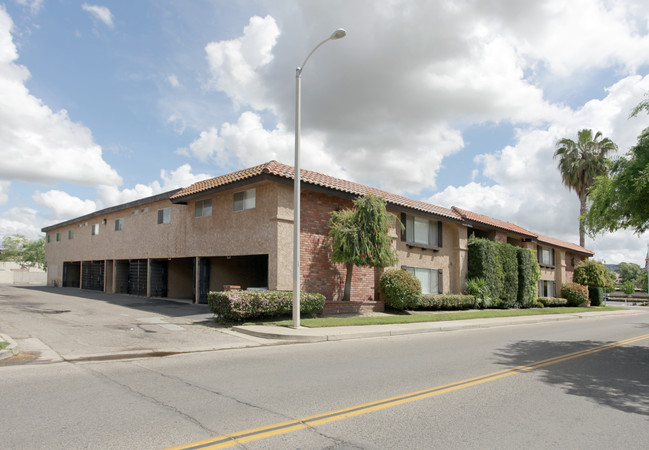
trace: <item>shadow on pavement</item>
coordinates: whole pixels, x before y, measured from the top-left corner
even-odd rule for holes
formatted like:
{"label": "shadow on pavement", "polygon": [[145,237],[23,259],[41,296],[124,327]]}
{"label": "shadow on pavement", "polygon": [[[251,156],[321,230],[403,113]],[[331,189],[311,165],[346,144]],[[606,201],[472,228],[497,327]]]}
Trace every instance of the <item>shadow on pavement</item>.
{"label": "shadow on pavement", "polygon": [[[540,379],[545,383],[559,387],[567,394],[590,398],[599,404],[630,413],[649,415],[649,348],[645,346],[625,345],[554,364],[536,368],[531,373],[540,374]],[[495,355],[500,359],[496,363],[511,367],[527,365],[550,358],[582,351],[609,344],[599,341],[556,342],[550,341],[521,341],[500,351]]]}
{"label": "shadow on pavement", "polygon": [[34,286],[18,286],[14,285],[15,288],[28,290],[34,292],[44,292],[53,295],[58,295],[105,302],[111,304],[153,313],[163,314],[172,317],[178,317],[205,314],[211,314],[207,304],[194,304],[189,300],[182,300],[146,297],[142,297],[123,294],[111,294],[98,291],[86,290],[76,288],[64,287]]}

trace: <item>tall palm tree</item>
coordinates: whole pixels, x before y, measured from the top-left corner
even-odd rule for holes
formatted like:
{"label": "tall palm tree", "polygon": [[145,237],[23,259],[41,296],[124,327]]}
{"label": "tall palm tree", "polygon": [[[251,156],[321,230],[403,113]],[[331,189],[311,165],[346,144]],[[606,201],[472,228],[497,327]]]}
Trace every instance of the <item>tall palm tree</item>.
{"label": "tall palm tree", "polygon": [[554,158],[560,157],[558,167],[561,173],[563,183],[571,190],[575,190],[579,198],[580,204],[580,215],[579,234],[580,246],[585,246],[585,233],[581,218],[586,213],[586,204],[590,189],[596,177],[607,175],[609,164],[607,153],[617,150],[617,145],[608,138],[604,137],[599,130],[594,136],[591,129],[583,129],[578,132],[578,138],[577,142],[567,138],[563,138],[557,142]]}

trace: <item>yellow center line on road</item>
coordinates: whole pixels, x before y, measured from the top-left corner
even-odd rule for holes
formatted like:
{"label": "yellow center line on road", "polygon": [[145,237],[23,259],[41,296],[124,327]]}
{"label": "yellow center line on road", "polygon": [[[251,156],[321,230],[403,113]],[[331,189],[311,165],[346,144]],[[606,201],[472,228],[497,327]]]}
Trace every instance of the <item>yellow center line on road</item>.
{"label": "yellow center line on road", "polygon": [[525,372],[618,347],[649,339],[649,334],[644,335],[558,356],[540,361],[471,378],[426,389],[332,411],[288,421],[223,435],[171,448],[188,450],[201,449],[214,449],[225,448],[244,443],[323,424],[395,406],[496,380],[512,375]]}

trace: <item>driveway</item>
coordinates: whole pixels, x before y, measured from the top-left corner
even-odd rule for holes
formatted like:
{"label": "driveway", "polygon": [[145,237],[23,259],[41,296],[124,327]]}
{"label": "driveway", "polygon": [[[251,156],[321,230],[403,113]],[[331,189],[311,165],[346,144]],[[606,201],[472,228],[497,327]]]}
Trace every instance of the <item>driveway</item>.
{"label": "driveway", "polygon": [[66,360],[74,361],[123,358],[141,356],[160,356],[168,354],[248,347],[272,343],[265,340],[239,334],[215,325],[207,305],[197,305],[169,300],[112,294],[69,288],[0,285],[0,331],[17,342],[25,362],[37,361],[41,362]]}

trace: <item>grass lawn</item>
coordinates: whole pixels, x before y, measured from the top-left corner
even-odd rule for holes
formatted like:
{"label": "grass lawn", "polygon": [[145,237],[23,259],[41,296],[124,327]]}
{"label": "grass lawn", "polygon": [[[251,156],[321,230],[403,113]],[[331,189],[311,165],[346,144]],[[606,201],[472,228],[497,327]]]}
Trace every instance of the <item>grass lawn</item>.
{"label": "grass lawn", "polygon": [[9,344],[9,343],[2,341],[0,341],[0,350],[1,350],[8,346]]}
{"label": "grass lawn", "polygon": [[[411,314],[407,313],[401,314],[388,314],[373,316],[335,317],[313,318],[302,318],[300,322],[303,327],[323,327],[392,324],[473,319],[538,315],[559,314],[569,314],[599,311],[612,311],[624,309],[604,306],[602,307],[564,307],[533,309],[487,310],[481,310],[461,312],[436,312]],[[274,320],[249,322],[245,324],[259,324],[283,326],[292,326],[292,320],[286,320]]]}

